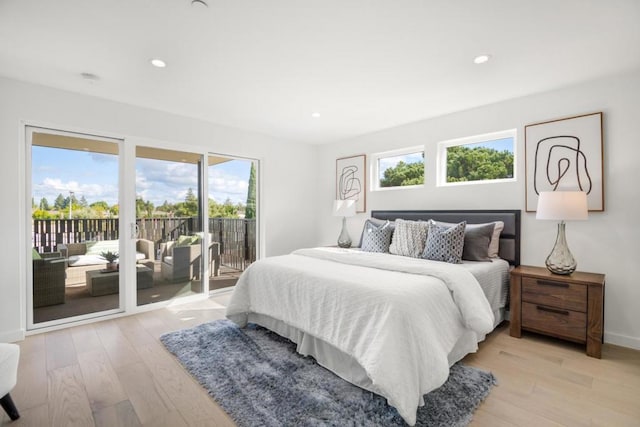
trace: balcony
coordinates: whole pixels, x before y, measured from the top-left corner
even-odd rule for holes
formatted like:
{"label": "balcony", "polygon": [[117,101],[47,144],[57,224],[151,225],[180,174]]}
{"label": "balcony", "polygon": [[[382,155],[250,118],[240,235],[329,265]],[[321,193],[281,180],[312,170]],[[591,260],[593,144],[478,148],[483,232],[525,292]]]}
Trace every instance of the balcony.
{"label": "balcony", "polygon": [[[34,263],[34,299],[39,301],[34,308],[34,324],[47,321],[118,308],[119,304],[118,287],[119,275],[117,271],[104,273],[105,264],[100,262],[100,250],[114,245],[117,252],[119,236],[118,218],[110,219],[74,219],[32,220],[32,240],[35,250],[47,259],[39,264]],[[201,243],[194,240],[203,234],[193,226],[199,222],[196,217],[180,218],[157,218],[136,220],[140,234],[136,244],[137,258],[137,304],[142,305],[202,292]],[[213,290],[233,286],[242,272],[256,259],[256,225],[254,219],[212,218],[209,222],[210,243],[209,250],[209,289]],[[44,284],[36,281],[64,282],[64,298],[43,299],[39,293]],[[47,276],[37,275],[36,270],[43,262],[53,265],[55,258],[64,260],[64,278],[56,278],[54,273]],[[81,255],[87,257],[87,247],[92,247],[94,256],[98,254],[98,263],[77,262]],[[183,243],[188,237],[192,237],[195,242]]]}

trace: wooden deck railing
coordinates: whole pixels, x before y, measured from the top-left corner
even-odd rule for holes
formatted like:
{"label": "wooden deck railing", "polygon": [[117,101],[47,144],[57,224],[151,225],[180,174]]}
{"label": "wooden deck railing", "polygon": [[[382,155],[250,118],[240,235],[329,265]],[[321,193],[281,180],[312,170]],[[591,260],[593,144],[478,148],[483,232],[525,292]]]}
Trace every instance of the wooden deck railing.
{"label": "wooden deck railing", "polygon": [[[114,240],[120,237],[117,217],[110,219],[34,219],[32,223],[32,239],[33,245],[40,253],[55,252],[60,244],[76,243],[95,240]],[[209,231],[212,236],[212,241],[221,243],[221,264],[242,271],[256,259],[256,219],[210,218],[209,223]],[[198,221],[192,217],[166,218],[137,219],[140,237],[154,242],[157,250],[160,243],[175,240],[180,235],[187,235],[199,231],[196,226]]]}

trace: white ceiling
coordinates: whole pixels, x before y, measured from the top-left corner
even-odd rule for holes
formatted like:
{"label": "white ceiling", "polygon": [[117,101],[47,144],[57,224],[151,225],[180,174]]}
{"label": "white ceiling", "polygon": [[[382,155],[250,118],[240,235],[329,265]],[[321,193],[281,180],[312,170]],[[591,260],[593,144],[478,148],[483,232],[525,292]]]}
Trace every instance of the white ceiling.
{"label": "white ceiling", "polygon": [[[555,88],[633,69],[640,69],[640,0],[384,0],[207,0],[209,8],[193,8],[188,0],[0,0],[0,75],[192,117],[306,143],[326,143],[443,114]],[[481,53],[491,53],[492,61],[476,66],[472,58]],[[159,70],[148,63],[153,56],[164,59],[169,66]],[[92,83],[80,77],[83,72],[97,74],[101,80]],[[310,116],[315,110],[322,114],[317,120]]]}

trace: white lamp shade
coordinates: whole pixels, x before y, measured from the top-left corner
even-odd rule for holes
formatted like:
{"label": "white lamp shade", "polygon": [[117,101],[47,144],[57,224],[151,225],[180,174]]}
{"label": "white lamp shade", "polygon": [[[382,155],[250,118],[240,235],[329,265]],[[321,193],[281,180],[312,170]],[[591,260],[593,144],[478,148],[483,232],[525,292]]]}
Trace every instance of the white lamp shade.
{"label": "white lamp shade", "polygon": [[333,207],[333,216],[337,216],[348,217],[354,216],[356,213],[356,207],[355,200],[335,200]]}
{"label": "white lamp shade", "polygon": [[541,192],[538,199],[536,219],[547,220],[586,220],[588,216],[587,196],[585,192],[575,191],[556,191],[552,192]]}

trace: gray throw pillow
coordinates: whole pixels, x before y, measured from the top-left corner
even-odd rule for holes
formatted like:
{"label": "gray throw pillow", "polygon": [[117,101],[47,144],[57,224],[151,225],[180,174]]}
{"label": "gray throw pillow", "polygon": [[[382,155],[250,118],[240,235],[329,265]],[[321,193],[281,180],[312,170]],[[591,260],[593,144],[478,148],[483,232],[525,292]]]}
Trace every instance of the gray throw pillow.
{"label": "gray throw pillow", "polygon": [[451,263],[460,263],[462,258],[466,222],[461,222],[453,227],[449,227],[436,224],[434,221],[429,221],[429,226],[424,253],[422,257],[426,259]]}
{"label": "gray throw pillow", "polygon": [[489,247],[495,226],[494,224],[485,224],[472,227],[471,223],[466,225],[464,239],[464,245],[462,257],[463,260],[476,261],[491,261],[489,254]]}
{"label": "gray throw pillow", "polygon": [[364,228],[363,233],[361,248],[362,251],[369,252],[388,253],[393,230],[388,221],[381,225],[375,225],[374,223],[367,221]]}

